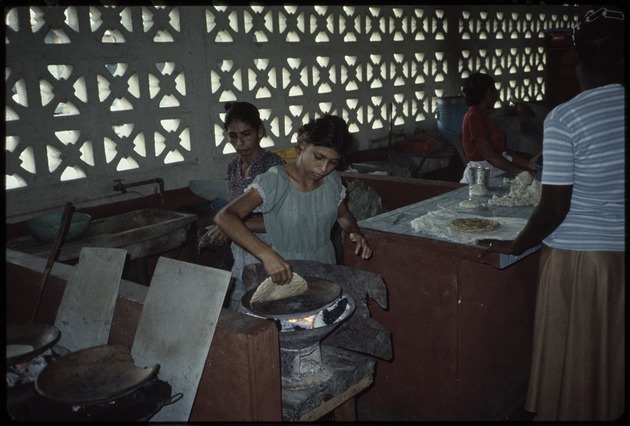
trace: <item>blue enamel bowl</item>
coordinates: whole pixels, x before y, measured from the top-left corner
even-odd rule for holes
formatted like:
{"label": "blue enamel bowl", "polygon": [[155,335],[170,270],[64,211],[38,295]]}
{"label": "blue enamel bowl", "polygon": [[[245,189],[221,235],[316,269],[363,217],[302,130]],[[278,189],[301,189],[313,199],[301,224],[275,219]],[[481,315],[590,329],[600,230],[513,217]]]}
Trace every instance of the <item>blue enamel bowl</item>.
{"label": "blue enamel bowl", "polygon": [[[24,221],[23,223],[33,237],[42,242],[52,242],[58,234],[63,216],[63,212],[57,212],[53,213],[45,214]],[[72,216],[70,225],[64,241],[69,241],[77,238],[84,234],[88,229],[91,223],[91,216],[85,213],[79,212],[74,212]]]}

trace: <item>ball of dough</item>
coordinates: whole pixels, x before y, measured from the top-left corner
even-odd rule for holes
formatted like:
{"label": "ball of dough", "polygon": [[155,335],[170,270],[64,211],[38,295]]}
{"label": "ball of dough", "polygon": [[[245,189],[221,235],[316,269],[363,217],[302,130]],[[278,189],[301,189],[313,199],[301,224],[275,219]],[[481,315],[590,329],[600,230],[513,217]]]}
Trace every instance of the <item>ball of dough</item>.
{"label": "ball of dough", "polygon": [[484,185],[480,184],[470,184],[469,187],[469,192],[473,195],[478,196],[482,196],[486,194],[487,190]]}
{"label": "ball of dough", "polygon": [[470,209],[478,208],[480,205],[481,204],[477,201],[471,200],[462,200],[459,204],[460,207]]}
{"label": "ball of dough", "polygon": [[533,180],[533,178],[529,172],[525,171],[522,171],[515,179],[515,183],[523,186],[527,186],[531,184]]}

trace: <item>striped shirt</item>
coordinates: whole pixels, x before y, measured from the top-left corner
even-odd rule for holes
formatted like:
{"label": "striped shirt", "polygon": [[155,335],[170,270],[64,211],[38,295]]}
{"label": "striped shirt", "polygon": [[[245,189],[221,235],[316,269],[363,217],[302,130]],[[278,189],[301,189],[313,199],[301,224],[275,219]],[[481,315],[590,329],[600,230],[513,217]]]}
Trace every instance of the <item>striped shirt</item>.
{"label": "striped shirt", "polygon": [[625,251],[625,183],[624,179],[625,157],[625,88],[617,83],[582,92],[571,100],[558,106],[549,113],[544,123],[543,155],[544,163],[542,181],[543,185],[573,185],[570,209],[563,223],[543,241],[547,245],[559,249],[583,251]]}

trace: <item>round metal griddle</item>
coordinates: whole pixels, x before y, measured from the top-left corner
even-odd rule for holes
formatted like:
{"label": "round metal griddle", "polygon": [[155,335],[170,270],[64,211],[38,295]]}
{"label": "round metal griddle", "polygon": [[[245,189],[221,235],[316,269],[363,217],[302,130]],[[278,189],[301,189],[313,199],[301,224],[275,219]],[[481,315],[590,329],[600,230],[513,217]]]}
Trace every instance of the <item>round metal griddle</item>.
{"label": "round metal griddle", "polygon": [[321,311],[336,301],[341,295],[342,290],[338,284],[324,279],[312,277],[303,277],[306,281],[308,286],[308,290],[302,294],[278,300],[266,301],[250,304],[251,299],[257,288],[255,288],[249,291],[242,297],[241,302],[242,306],[247,310],[256,315],[268,318],[281,319],[288,319],[304,317]]}
{"label": "round metal griddle", "polygon": [[7,366],[20,364],[31,360],[47,350],[58,342],[61,336],[60,330],[55,327],[43,324],[24,324],[22,325],[7,325],[7,334],[6,338],[7,352],[10,345],[24,345],[33,346],[32,350],[16,354],[11,356],[7,353]]}
{"label": "round metal griddle", "polygon": [[160,367],[159,363],[149,368],[142,368],[134,366],[132,355],[124,345],[102,345],[81,350],[62,357],[47,366],[38,376],[35,383],[35,388],[39,394],[52,401],[74,405],[93,405],[113,401],[137,389],[144,384],[157,376]]}

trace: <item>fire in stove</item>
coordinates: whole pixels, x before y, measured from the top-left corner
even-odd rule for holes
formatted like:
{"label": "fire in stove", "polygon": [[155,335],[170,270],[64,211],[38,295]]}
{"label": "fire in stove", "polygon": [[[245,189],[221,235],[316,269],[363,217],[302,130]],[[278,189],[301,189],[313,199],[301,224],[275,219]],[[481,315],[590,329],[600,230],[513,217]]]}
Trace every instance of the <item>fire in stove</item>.
{"label": "fire in stove", "polygon": [[242,278],[247,292],[241,300],[241,313],[272,320],[279,325],[280,359],[283,403],[282,408],[283,418],[290,421],[311,421],[317,419],[310,415],[314,407],[320,407],[350,389],[364,389],[371,383],[374,373],[375,357],[388,360],[392,358],[391,333],[371,317],[368,307],[369,299],[385,310],[387,307],[387,292],[384,281],[379,275],[342,266],[311,261],[289,260],[293,271],[306,279],[310,289],[312,282],[323,281],[319,292],[311,291],[300,304],[281,302],[263,312],[252,310],[248,302],[259,284],[269,277],[261,263],[245,265]]}
{"label": "fire in stove", "polygon": [[365,354],[391,360],[391,333],[370,317],[367,302],[368,297],[383,308],[387,308],[386,287],[379,275],[342,266],[310,261],[290,260],[293,271],[306,279],[308,286],[307,292],[299,296],[300,300],[287,299],[268,301],[251,306],[250,301],[255,290],[268,276],[262,264],[245,265],[242,278],[247,290],[241,301],[241,313],[272,320],[278,324],[283,397],[295,389],[329,389],[334,393],[357,378],[348,376],[348,371],[357,372],[354,368],[346,369],[342,358],[351,364],[364,365]]}
{"label": "fire in stove", "polygon": [[315,320],[317,316],[315,313],[314,315],[310,315],[302,318],[295,318],[289,319],[281,323],[282,326],[281,331],[306,330],[315,328]]}
{"label": "fire in stove", "polygon": [[342,315],[346,314],[346,310],[350,307],[347,297],[340,297],[333,305],[314,314],[312,314],[302,317],[283,319],[276,320],[280,326],[281,332],[300,330],[310,330],[331,325],[335,323]]}
{"label": "fire in stove", "polygon": [[6,375],[7,387],[12,387],[24,384],[34,383],[39,374],[55,356],[50,348],[41,354],[28,361],[13,365],[8,365]]}
{"label": "fire in stove", "polygon": [[[286,318],[287,317],[278,318],[268,317],[278,324],[280,331],[279,337],[280,345],[282,383],[285,388],[298,389],[304,389],[316,386],[329,380],[333,374],[333,370],[322,361],[321,346],[320,342],[340,324],[351,316],[356,306],[354,300],[347,295],[342,295],[333,303],[317,312],[302,316]],[[246,311],[249,315],[260,316],[250,312]]]}

